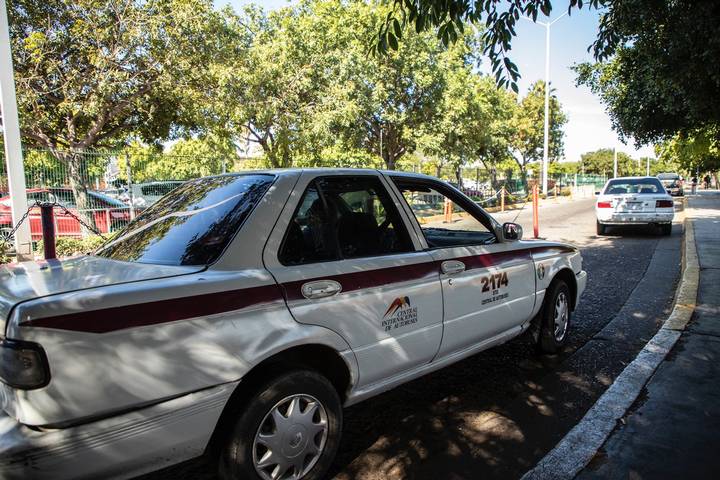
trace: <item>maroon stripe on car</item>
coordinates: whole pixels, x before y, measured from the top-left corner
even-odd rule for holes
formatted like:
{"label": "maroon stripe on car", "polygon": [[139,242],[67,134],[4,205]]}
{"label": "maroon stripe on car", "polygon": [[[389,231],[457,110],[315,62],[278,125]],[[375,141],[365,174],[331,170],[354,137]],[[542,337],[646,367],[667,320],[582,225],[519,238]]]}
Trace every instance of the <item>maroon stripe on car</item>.
{"label": "maroon stripe on car", "polygon": [[276,284],[263,286],[170,299],[103,309],[87,311],[29,320],[19,323],[25,327],[37,327],[93,333],[105,333],[123,329],[152,325],[218,314],[282,300],[281,292]]}
{"label": "maroon stripe on car", "polygon": [[333,280],[339,282],[342,286],[342,292],[347,292],[384,286],[389,284],[422,279],[439,278],[439,268],[436,261],[370,270],[343,274],[326,276],[283,283],[287,300],[291,301],[305,299],[301,292],[301,288],[303,284],[317,280]]}
{"label": "maroon stripe on car", "polygon": [[[396,283],[435,277],[439,275],[441,262],[432,261],[423,263],[396,267],[383,268],[372,270],[335,275],[324,276],[289,282],[282,284],[288,301],[304,300],[301,290],[303,284],[319,280],[333,280],[341,284],[343,293],[364,289],[374,288]],[[498,266],[512,261],[525,260],[530,261],[533,253],[570,253],[577,250],[573,248],[562,246],[544,246],[542,247],[533,247],[501,252],[461,257],[445,260],[458,260],[463,262],[468,270]]]}
{"label": "maroon stripe on car", "polygon": [[487,268],[495,266],[499,266],[505,263],[521,260],[531,260],[531,253],[530,249],[521,249],[511,251],[492,253],[465,257],[461,257],[454,259],[464,263],[467,270],[482,268]]}
{"label": "maroon stripe on car", "polygon": [[[228,312],[282,300],[282,292],[276,284],[184,297],[74,313],[28,320],[19,324],[24,327],[37,327],[93,333],[105,333],[130,328],[166,323]],[[287,301],[304,300],[301,290],[303,284],[316,280],[335,280],[341,284],[343,293],[379,287],[401,282],[423,279],[439,278],[440,262],[432,261],[422,263],[327,276],[284,283],[283,287]],[[516,260],[531,260],[531,253],[570,253],[578,251],[574,248],[562,246],[544,246],[455,258],[465,264],[467,270],[497,266]]]}

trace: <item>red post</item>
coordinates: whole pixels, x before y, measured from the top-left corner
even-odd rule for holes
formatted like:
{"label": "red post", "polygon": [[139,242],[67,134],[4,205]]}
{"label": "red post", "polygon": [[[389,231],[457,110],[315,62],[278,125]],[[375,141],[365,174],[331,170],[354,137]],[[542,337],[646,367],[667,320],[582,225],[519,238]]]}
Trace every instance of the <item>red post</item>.
{"label": "red post", "polygon": [[56,259],[56,237],[54,217],[54,204],[45,203],[40,206],[41,214],[42,229],[44,252],[44,259]]}
{"label": "red post", "polygon": [[534,184],[532,192],[533,214],[533,224],[534,238],[539,238],[539,225],[538,208],[539,204],[538,193],[538,186]]}

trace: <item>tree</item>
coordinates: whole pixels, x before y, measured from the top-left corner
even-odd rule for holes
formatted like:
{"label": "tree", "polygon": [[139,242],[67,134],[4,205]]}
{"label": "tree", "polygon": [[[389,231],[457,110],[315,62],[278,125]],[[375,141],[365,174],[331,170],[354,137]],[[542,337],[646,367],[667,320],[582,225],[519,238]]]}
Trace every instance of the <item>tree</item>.
{"label": "tree", "polygon": [[720,134],[717,127],[697,130],[690,133],[678,133],[672,138],[656,146],[656,153],[662,161],[677,165],[683,170],[693,175],[697,172],[711,172],[715,178],[717,184],[717,174],[720,169]]}
{"label": "tree", "polygon": [[[523,179],[529,163],[543,160],[544,142],[544,105],[545,85],[544,81],[536,81],[530,88],[527,94],[519,103],[515,109],[512,121],[513,133],[511,144],[515,153],[514,157],[520,169]],[[564,153],[564,126],[567,122],[567,118],[558,99],[551,91],[549,106],[549,134],[548,157],[551,162],[559,159]]]}
{"label": "tree", "polygon": [[246,54],[227,64],[222,75],[213,117],[237,138],[246,137],[262,146],[269,167],[284,167],[295,165],[354,165],[380,157],[385,168],[394,169],[403,156],[414,151],[418,144],[418,137],[436,121],[449,76],[456,70],[471,71],[473,63],[468,49],[459,43],[456,49],[448,49],[431,34],[410,34],[399,51],[380,57],[367,56],[366,38],[388,10],[358,1],[305,0],[296,5],[267,13],[251,7],[228,20],[243,43],[237,47]]}
{"label": "tree", "polygon": [[[77,0],[73,2],[54,0],[42,1],[12,0],[9,9],[21,129],[26,144],[49,150],[67,169],[69,182],[81,211],[89,207],[83,169],[84,152],[90,148],[119,145],[130,133],[152,140],[169,137],[174,127],[181,125],[194,126],[197,122],[196,102],[187,96],[198,86],[206,83],[205,70],[195,66],[211,64],[216,43],[222,43],[223,26],[212,8],[212,2],[204,0],[107,1]],[[92,225],[93,216],[85,214],[85,220]]]}
{"label": "tree", "polygon": [[717,25],[720,20],[720,3],[714,0],[659,2],[651,0],[625,0],[613,3],[601,22],[601,41],[603,33],[613,40],[600,52],[605,60],[599,63],[577,65],[578,83],[589,86],[607,106],[614,127],[623,137],[633,136],[638,145],[670,139],[679,131],[691,136],[698,130],[711,131],[720,123],[720,98],[716,95],[720,87],[720,68],[716,59],[720,57],[720,40],[716,34]]}
{"label": "tree", "polygon": [[[406,32],[410,30],[421,32],[434,29],[438,38],[446,45],[456,42],[464,32],[466,24],[484,24],[483,41],[483,53],[490,57],[492,69],[499,86],[504,87],[510,86],[517,93],[516,82],[520,76],[517,68],[508,55],[511,48],[511,41],[515,34],[515,24],[519,21],[521,16],[528,16],[535,22],[540,13],[549,17],[553,7],[551,0],[393,0],[391,12],[380,23],[379,31],[372,37],[371,52],[386,54],[390,50],[397,50]],[[595,46],[596,52],[600,52],[617,40],[617,34],[611,22],[603,22]],[[612,11],[613,5],[624,2],[607,0],[569,0],[568,14],[576,7],[601,8],[608,5]]]}
{"label": "tree", "polygon": [[[582,154],[578,167],[582,173],[599,175],[612,176],[614,171],[614,151],[610,148],[604,148],[598,150]],[[623,152],[617,152],[618,164],[618,176],[633,176],[645,174],[645,164]]]}
{"label": "tree", "polygon": [[[349,2],[338,7],[336,2],[331,2],[334,21],[329,30],[335,34],[336,46],[327,94],[324,99],[325,113],[315,123],[315,130],[326,130],[334,141],[350,150],[362,149],[381,158],[386,168],[394,170],[401,158],[416,149],[419,136],[436,120],[450,71],[467,68],[472,61],[463,45],[450,52],[430,34],[408,34],[405,44],[395,52],[382,57],[368,56],[364,40],[387,11],[359,2]],[[327,2],[318,2],[317,8],[326,8]]]}

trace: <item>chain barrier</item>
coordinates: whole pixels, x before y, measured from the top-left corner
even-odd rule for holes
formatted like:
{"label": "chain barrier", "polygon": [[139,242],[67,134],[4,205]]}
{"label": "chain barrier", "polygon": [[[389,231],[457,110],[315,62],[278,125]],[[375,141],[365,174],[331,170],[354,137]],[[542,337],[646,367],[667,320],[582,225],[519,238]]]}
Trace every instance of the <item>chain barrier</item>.
{"label": "chain barrier", "polygon": [[63,213],[78,221],[80,225],[89,231],[99,236],[104,240],[108,239],[96,228],[91,226],[77,215],[73,213],[63,205],[57,202],[51,202],[53,203],[35,201],[34,203],[29,206],[27,210],[11,230],[6,234],[0,235],[0,242],[5,245],[10,245],[15,234],[23,223],[30,215],[34,208],[38,208],[44,205],[51,205],[53,208],[58,207],[63,211]]}
{"label": "chain barrier", "polygon": [[97,228],[91,226],[78,216],[73,213],[69,210],[63,205],[57,202],[52,202],[53,207],[59,207],[67,215],[73,218],[78,221],[80,225],[89,231],[99,236],[103,241],[107,240]]}

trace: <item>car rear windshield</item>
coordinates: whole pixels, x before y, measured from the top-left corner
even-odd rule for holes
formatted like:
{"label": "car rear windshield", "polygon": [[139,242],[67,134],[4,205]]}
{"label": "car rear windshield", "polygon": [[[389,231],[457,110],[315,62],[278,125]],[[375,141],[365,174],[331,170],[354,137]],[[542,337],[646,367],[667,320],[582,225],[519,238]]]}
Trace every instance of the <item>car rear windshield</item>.
{"label": "car rear windshield", "polygon": [[609,181],[604,193],[609,195],[618,194],[650,194],[665,193],[664,188],[658,179],[654,178],[643,178],[641,179],[616,179]]}
{"label": "car rear windshield", "polygon": [[199,179],[188,182],[169,193],[130,223],[116,238],[95,253],[99,256],[117,260],[144,263],[170,265],[206,265],[214,263],[274,180],[273,175],[259,174],[229,175]]}

